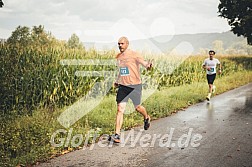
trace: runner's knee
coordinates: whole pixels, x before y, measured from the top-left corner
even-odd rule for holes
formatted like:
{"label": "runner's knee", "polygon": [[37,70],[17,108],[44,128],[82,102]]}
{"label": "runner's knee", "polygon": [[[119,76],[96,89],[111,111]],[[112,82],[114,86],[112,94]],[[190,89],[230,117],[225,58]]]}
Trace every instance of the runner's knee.
{"label": "runner's knee", "polygon": [[119,104],[117,106],[117,113],[122,114],[124,113],[125,109],[125,107]]}

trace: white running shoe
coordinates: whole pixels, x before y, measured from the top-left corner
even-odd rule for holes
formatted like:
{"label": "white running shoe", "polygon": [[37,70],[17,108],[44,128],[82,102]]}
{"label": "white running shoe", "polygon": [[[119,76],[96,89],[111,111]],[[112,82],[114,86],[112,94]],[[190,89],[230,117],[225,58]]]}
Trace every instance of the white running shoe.
{"label": "white running shoe", "polygon": [[206,95],[206,100],[209,101],[210,101],[211,95],[211,93],[208,93],[207,97]]}

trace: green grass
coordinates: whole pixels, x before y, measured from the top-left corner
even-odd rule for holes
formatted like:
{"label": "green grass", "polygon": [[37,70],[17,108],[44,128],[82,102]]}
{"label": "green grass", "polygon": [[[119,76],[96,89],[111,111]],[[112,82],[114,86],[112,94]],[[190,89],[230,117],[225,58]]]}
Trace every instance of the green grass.
{"label": "green grass", "polygon": [[[51,113],[46,110],[41,109],[34,112],[33,116],[27,116],[17,117],[7,122],[1,121],[1,129],[0,133],[2,137],[0,139],[1,159],[0,166],[7,166],[26,165],[35,163],[37,161],[42,161],[59,154],[66,150],[70,151],[79,148],[75,148],[70,145],[57,148],[52,147],[50,143],[50,138],[53,133],[54,132],[59,129],[64,129],[57,121],[57,116],[65,109],[59,109],[55,112]],[[203,101],[208,90],[207,81],[204,82],[196,82],[191,84],[179,86],[177,87],[163,88],[157,91],[143,103],[153,120],[170,115],[193,104]],[[85,136],[89,130],[96,129],[101,129],[100,134],[111,134],[114,130],[116,110],[115,96],[110,95],[104,99],[100,105],[73,125],[71,127],[73,130],[72,137],[76,134],[81,134]],[[217,77],[215,84],[218,88],[216,94],[219,94],[224,92],[246,84],[252,82],[252,71],[244,71],[242,72],[236,72],[231,75],[223,77]],[[138,126],[143,124],[143,119],[141,115],[135,111],[129,114],[125,114],[124,118],[123,129],[127,130],[133,127]],[[65,134],[60,134],[57,138],[67,138],[67,133]],[[83,142],[82,144],[79,146],[83,146]]]}

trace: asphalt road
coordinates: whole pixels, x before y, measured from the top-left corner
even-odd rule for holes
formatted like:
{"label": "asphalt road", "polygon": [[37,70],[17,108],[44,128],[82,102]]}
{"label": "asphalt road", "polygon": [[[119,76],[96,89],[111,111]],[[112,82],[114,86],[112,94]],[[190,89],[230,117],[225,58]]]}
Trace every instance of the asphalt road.
{"label": "asphalt road", "polygon": [[147,131],[142,131],[143,127],[138,127],[123,133],[124,142],[120,144],[112,144],[102,141],[91,146],[61,156],[44,163],[38,164],[37,167],[60,166],[70,167],[81,166],[151,166],[178,167],[182,166],[193,167],[252,167],[252,83],[214,97],[208,103],[207,101],[191,106],[184,111],[180,111],[174,115],[164,118],[158,120],[152,121],[151,128]]}

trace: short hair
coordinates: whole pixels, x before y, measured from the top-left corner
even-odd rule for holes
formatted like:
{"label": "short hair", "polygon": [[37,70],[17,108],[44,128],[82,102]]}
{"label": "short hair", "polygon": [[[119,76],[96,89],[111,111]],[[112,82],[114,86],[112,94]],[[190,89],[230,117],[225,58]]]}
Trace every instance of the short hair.
{"label": "short hair", "polygon": [[129,43],[129,41],[127,37],[123,36],[124,37],[120,37],[118,41],[123,40],[125,40],[128,45]]}
{"label": "short hair", "polygon": [[215,55],[215,51],[213,50],[209,50],[209,54],[212,53]]}

